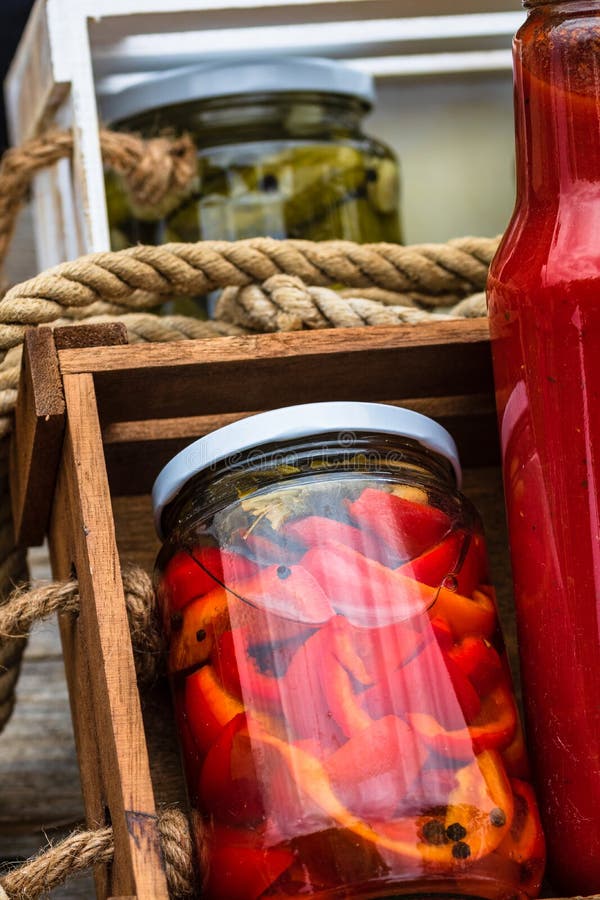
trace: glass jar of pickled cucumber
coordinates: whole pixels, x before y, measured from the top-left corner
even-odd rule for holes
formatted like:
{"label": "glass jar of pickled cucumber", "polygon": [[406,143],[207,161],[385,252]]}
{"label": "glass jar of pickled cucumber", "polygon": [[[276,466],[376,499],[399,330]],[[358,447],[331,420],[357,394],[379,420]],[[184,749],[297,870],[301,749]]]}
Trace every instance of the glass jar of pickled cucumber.
{"label": "glass jar of pickled cucumber", "polygon": [[454,441],[440,425],[414,412],[379,404],[329,403],[294,407],[247,418],[207,435],[174,458],[158,476],[153,495],[157,527],[164,542],[156,564],[156,586],[169,647],[169,667],[190,801],[203,815],[210,865],[204,896],[211,900],[257,900],[269,897],[369,898],[442,896],[524,900],[538,895],[544,863],[544,843],[497,615],[480,521],[472,505],[457,491],[460,469]]}
{"label": "glass jar of pickled cucumber", "polygon": [[159,75],[101,99],[102,116],[114,128],[153,137],[167,130],[174,134],[189,133],[198,149],[198,175],[187,196],[169,198],[158,208],[141,208],[131,201],[126,186],[117,175],[108,172],[106,179],[108,212],[113,250],[137,243],[161,243],[166,241],[233,240],[262,236],[318,240],[343,239],[359,242],[400,242],[398,164],[390,148],[362,132],[362,123],[375,98],[371,76],[338,63],[314,59],[271,60],[219,63]]}

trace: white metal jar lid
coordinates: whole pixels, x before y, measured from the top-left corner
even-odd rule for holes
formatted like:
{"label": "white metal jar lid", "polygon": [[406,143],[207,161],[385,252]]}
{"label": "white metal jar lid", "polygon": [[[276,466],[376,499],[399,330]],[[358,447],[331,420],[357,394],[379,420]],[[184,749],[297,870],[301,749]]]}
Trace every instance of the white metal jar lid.
{"label": "white metal jar lid", "polygon": [[104,121],[110,123],[117,122],[146,111],[183,103],[228,96],[290,92],[314,92],[356,97],[369,107],[373,105],[375,98],[374,84],[371,75],[338,62],[324,59],[295,57],[291,58],[263,58],[212,62],[203,65],[155,73],[120,91],[107,93],[99,97],[100,112]]}
{"label": "white metal jar lid", "polygon": [[172,501],[191,478],[216,463],[235,457],[242,452],[280,441],[322,434],[338,434],[343,445],[347,446],[354,433],[380,433],[408,437],[448,460],[454,469],[457,483],[460,488],[462,474],[456,444],[449,432],[435,421],[417,412],[385,404],[361,402],[325,402],[286,407],[247,417],[210,433],[177,454],[160,472],[154,484],[152,494],[155,523],[159,536],[163,537],[161,521],[164,508]]}

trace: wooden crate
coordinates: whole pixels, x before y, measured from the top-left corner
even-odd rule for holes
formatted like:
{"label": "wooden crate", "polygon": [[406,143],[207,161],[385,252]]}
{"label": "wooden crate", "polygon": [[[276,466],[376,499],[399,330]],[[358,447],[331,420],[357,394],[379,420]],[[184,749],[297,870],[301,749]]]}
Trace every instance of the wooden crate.
{"label": "wooden crate", "polygon": [[155,898],[167,896],[154,815],[157,803],[180,801],[185,796],[172,729],[163,727],[168,701],[163,684],[152,697],[139,698],[120,576],[120,559],[129,559],[151,568],[158,545],[154,532],[149,493],[158,471],[173,454],[200,435],[247,413],[302,402],[345,399],[399,402],[434,416],[455,434],[464,463],[495,464],[498,455],[487,322],[475,320],[406,327],[328,330],[310,333],[287,333],[126,347],[124,331],[117,325],[32,329],[27,333],[13,442],[11,482],[17,536],[26,545],[38,544],[48,534],[54,576],[63,579],[75,571],[80,583],[81,607],[79,617],[62,616],[61,631],[87,819],[90,827],[112,822],[115,834],[115,864],[96,873],[97,896]]}

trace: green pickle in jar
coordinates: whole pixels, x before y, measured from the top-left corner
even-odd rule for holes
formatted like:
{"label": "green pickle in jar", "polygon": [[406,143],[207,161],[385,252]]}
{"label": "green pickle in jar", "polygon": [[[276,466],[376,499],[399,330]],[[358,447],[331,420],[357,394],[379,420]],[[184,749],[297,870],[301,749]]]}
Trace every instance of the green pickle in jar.
{"label": "green pickle in jar", "polygon": [[377,898],[438,896],[522,900],[538,896],[545,858],[544,841],[490,579],[484,538],[477,512],[457,489],[461,470],[452,437],[434,421],[409,411],[377,404],[333,403],[295,407],[250,417],[205,437],[173,459],[158,477],[153,493],[157,527],[164,541],[157,563],[156,583],[165,633],[176,715],[191,804],[202,813],[209,865],[207,900],[257,900],[269,897]]}
{"label": "green pickle in jar", "polygon": [[164,198],[156,208],[137,204],[123,179],[110,171],[106,175],[106,194],[112,246],[115,251],[139,242],[154,244],[170,241],[233,240],[263,236],[317,240],[343,239],[359,242],[401,242],[398,165],[391,148],[362,132],[362,120],[375,101],[371,77],[338,63],[310,58],[210,64],[192,69],[161,74],[121,91],[101,97],[102,116],[112,127],[151,138],[166,132],[175,135],[190,134],[198,151],[197,176],[186,192]]}

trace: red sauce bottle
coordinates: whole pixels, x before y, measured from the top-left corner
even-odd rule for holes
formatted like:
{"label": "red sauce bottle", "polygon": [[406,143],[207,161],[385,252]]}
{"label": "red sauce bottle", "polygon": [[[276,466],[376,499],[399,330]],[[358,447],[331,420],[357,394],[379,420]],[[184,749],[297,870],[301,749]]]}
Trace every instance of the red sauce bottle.
{"label": "red sauce bottle", "polygon": [[524,685],[529,736],[537,771],[538,795],[543,812],[552,882],[566,892],[587,894],[600,890],[600,453],[600,4],[595,0],[530,0],[528,18],[514,40],[518,193],[515,212],[490,272],[489,308]]}

